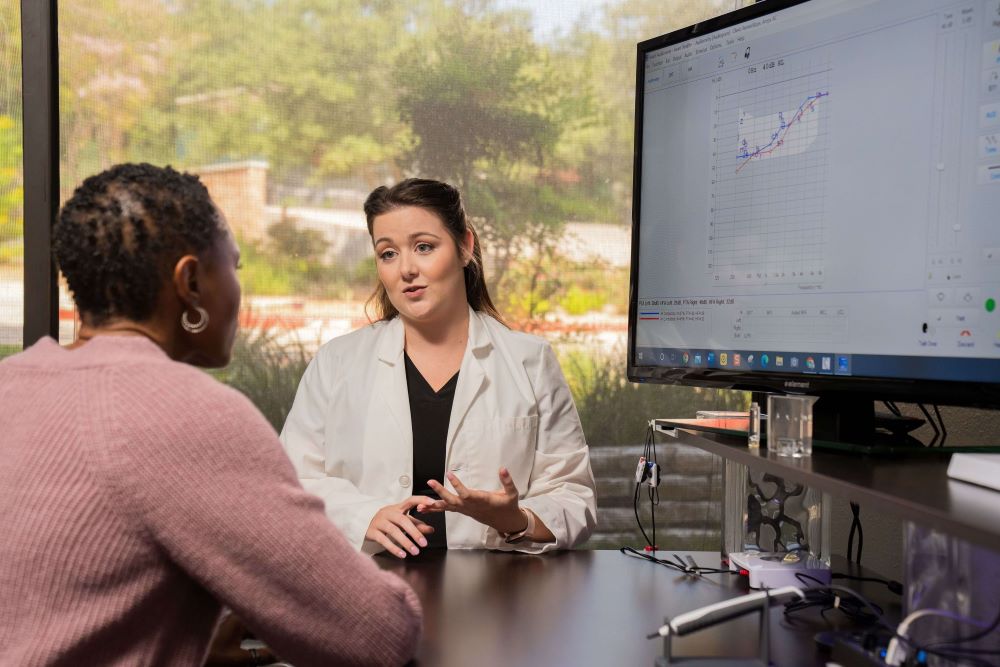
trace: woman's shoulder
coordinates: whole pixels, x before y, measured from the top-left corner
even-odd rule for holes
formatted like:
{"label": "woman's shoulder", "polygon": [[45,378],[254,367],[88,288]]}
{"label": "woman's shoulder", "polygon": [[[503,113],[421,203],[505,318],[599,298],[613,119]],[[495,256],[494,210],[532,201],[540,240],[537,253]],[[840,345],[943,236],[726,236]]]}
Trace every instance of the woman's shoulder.
{"label": "woman's shoulder", "polygon": [[215,438],[230,433],[266,438],[270,428],[262,414],[244,394],[201,369],[163,356],[159,358],[135,359],[107,367],[100,372],[107,373],[107,391],[95,396],[96,401],[103,404],[115,431],[132,433],[129,439],[149,444],[162,443],[167,439],[172,443],[196,443],[208,436]]}
{"label": "woman's shoulder", "polygon": [[[157,362],[153,362],[137,373],[165,402],[179,404],[196,404],[201,407],[209,404],[216,408],[224,406],[237,412],[256,413],[256,409],[245,395],[203,369],[184,363],[164,358]],[[125,376],[132,373],[126,364],[118,370]]]}
{"label": "woman's shoulder", "polygon": [[316,354],[316,359],[323,361],[334,361],[349,360],[358,356],[368,349],[378,345],[382,338],[392,327],[394,321],[381,320],[366,325],[350,332],[336,337],[321,345]]}
{"label": "woman's shoulder", "polygon": [[542,337],[513,329],[485,313],[478,313],[479,318],[484,324],[491,338],[519,356],[526,357],[535,357],[542,354],[551,347],[550,343]]}

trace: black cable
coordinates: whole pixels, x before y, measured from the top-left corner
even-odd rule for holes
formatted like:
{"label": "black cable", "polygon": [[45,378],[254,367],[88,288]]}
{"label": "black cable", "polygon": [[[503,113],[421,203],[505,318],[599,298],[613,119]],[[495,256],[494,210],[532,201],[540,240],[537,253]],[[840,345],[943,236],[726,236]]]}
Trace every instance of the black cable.
{"label": "black cable", "polygon": [[[640,465],[636,472],[637,479],[634,491],[633,502],[634,513],[637,524],[648,547],[655,552],[657,550],[656,537],[655,506],[659,504],[658,483],[660,471],[656,458],[655,435],[653,426],[651,422],[647,429],[642,456],[640,460]],[[641,487],[648,479],[649,483],[647,493],[650,503],[652,541],[646,532],[639,514],[638,507]]]}
{"label": "black cable", "polygon": [[[642,522],[639,516],[638,507],[639,502],[640,488],[645,475],[645,468],[637,470],[637,477],[634,491],[633,502],[634,515],[638,526],[647,545],[652,547],[652,543],[647,535]],[[652,436],[653,425],[650,423],[647,428],[642,457],[639,464],[644,465],[645,459],[648,452],[650,439]]]}
{"label": "black cable", "polygon": [[[849,532],[847,552],[847,560],[860,563],[861,555],[861,551],[863,547],[863,532],[860,520],[860,508],[859,503],[851,502],[850,505],[852,511],[853,517]],[[858,549],[857,560],[854,559],[853,552],[854,539],[857,533],[858,539]]]}
{"label": "black cable", "polygon": [[848,538],[847,553],[846,557],[849,562],[853,561],[853,547],[856,531],[857,521],[856,519],[852,519]]}
{"label": "black cable", "polygon": [[661,471],[658,464],[655,439],[655,431],[650,423],[649,432],[649,445],[650,451],[647,460],[651,459],[653,463],[653,468],[650,480],[650,486],[648,490],[648,494],[650,501],[650,509],[653,541],[652,545],[654,552],[659,548],[656,539],[655,506],[659,505],[659,498],[658,487]]}
{"label": "black cable", "polygon": [[705,574],[739,574],[738,571],[719,568],[702,568],[700,567],[692,568],[686,565],[676,553],[672,556],[677,559],[678,563],[673,562],[669,560],[658,558],[648,553],[641,552],[631,547],[626,546],[619,549],[622,554],[640,558],[669,568],[687,574],[698,576]]}
{"label": "black cable", "polygon": [[858,541],[856,563],[860,565],[861,563],[863,547],[863,527],[860,518],[860,506],[856,503],[851,503],[851,507],[854,518],[857,524],[857,533]]}
{"label": "black cable", "polygon": [[922,403],[917,403],[918,408],[922,411],[928,423],[932,428],[934,435],[931,440],[927,445],[929,447],[935,446],[940,435],[939,429],[935,421]]}
{"label": "black cable", "polygon": [[[852,605],[845,605],[845,601],[842,597],[836,607],[855,621],[875,623],[892,633],[894,637],[910,645],[913,649],[947,658],[966,660],[973,664],[987,667],[991,664],[974,657],[980,655],[1000,655],[1000,650],[986,649],[964,649],[952,645],[982,638],[1000,626],[1000,612],[989,626],[971,635],[924,645],[916,642],[911,638],[899,635],[895,628],[883,620],[881,608],[867,600],[864,596],[850,589],[834,585],[825,585],[815,577],[802,573],[796,573],[796,577],[801,583],[809,580],[820,585],[804,589],[808,599],[814,591],[830,590],[846,593],[864,606],[868,613],[867,617],[858,613],[858,609]],[[788,602],[785,606],[785,614],[814,606],[819,606],[830,601],[814,596],[812,600]],[[950,648],[939,648],[946,645]],[[842,578],[854,578],[846,576]]]}
{"label": "black cable", "polygon": [[657,551],[655,515],[655,506],[659,501],[654,502],[653,497],[655,488],[651,487],[647,492],[650,500],[650,505],[652,541],[651,545],[654,553]]}
{"label": "black cable", "polygon": [[903,584],[894,580],[888,580],[876,577],[869,577],[852,575],[844,573],[832,573],[831,577],[834,579],[843,579],[855,581],[878,583],[885,585],[890,591],[896,594],[901,595],[904,589]]}
{"label": "black cable", "polygon": [[802,573],[796,573],[796,577],[799,581],[805,583],[807,579],[819,585],[804,588],[805,599],[785,603],[785,615],[813,607],[822,607],[826,610],[836,608],[851,619],[860,623],[873,624],[877,623],[886,625],[882,618],[883,612],[881,608],[860,594],[848,588],[832,584],[828,585],[812,576]]}
{"label": "black cable", "polygon": [[945,441],[947,437],[947,431],[942,417],[940,413],[939,407],[936,403],[933,407],[942,433],[942,436],[940,446],[945,446]]}
{"label": "black cable", "polygon": [[641,484],[642,483],[636,482],[633,503],[633,507],[636,520],[643,537],[646,541],[647,545],[652,546],[652,544],[644,529],[642,522],[639,517],[638,509],[639,491]]}
{"label": "black cable", "polygon": [[990,625],[970,635],[947,640],[936,641],[926,645],[930,647],[949,645],[971,642],[982,638],[996,630],[1000,625],[1000,610]]}

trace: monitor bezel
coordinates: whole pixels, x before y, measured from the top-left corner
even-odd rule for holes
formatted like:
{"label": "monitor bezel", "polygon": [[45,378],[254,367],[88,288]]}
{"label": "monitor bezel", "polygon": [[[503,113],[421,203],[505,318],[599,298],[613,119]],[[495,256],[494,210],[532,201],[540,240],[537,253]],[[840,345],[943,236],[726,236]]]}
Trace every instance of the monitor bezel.
{"label": "monitor bezel", "polygon": [[751,371],[636,364],[636,329],[638,321],[638,275],[641,199],[645,56],[650,52],[815,0],[767,0],[637,43],[635,111],[633,156],[632,223],[627,348],[627,376],[630,382],[668,384],[775,393],[796,393],[822,396],[863,397],[872,399],[1000,409],[1000,377],[996,383],[842,375],[807,375],[755,370]]}

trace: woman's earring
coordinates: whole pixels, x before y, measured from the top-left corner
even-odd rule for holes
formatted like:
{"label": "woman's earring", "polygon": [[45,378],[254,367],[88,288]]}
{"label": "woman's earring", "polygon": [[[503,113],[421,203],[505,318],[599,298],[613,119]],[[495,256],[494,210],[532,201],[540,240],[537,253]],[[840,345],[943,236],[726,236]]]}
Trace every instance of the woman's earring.
{"label": "woman's earring", "polygon": [[199,319],[196,323],[192,323],[188,315],[188,310],[184,311],[181,317],[181,324],[185,331],[195,334],[202,332],[207,328],[209,321],[209,316],[207,311],[203,308],[199,306],[193,306],[194,310],[198,313]]}

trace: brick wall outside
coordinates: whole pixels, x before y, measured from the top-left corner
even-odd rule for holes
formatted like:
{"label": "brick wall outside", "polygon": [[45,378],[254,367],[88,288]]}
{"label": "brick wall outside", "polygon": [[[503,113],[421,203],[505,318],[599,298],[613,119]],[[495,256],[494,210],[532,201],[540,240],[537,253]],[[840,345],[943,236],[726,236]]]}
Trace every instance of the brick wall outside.
{"label": "brick wall outside", "polygon": [[252,240],[262,239],[267,233],[266,201],[268,166],[266,162],[254,161],[227,164],[211,165],[190,170],[199,175],[217,205],[224,214],[237,237],[241,239]]}

